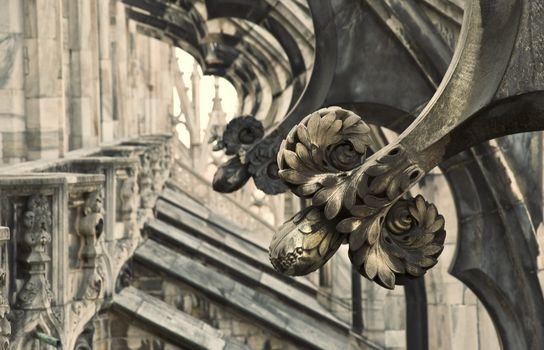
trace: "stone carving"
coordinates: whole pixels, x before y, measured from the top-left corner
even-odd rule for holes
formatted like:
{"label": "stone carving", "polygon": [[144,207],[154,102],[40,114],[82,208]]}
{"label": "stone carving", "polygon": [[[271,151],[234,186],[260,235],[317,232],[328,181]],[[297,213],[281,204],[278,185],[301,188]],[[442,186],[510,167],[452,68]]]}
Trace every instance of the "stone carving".
{"label": "stone carving", "polygon": [[27,277],[17,296],[13,313],[15,320],[15,330],[13,348],[18,349],[24,348],[35,330],[47,329],[49,334],[62,335],[61,328],[60,315],[55,314],[51,307],[53,295],[47,275],[47,266],[51,260],[48,251],[51,240],[52,214],[48,197],[36,193],[27,200],[27,207],[22,219],[23,248],[27,251],[21,260],[22,269]]}
{"label": "stone carving", "polygon": [[237,155],[241,151],[261,139],[264,135],[264,128],[261,122],[250,116],[240,116],[231,120],[227,125],[223,133],[222,137],[218,135],[214,135],[211,140],[216,142],[213,148],[214,151],[218,151],[224,149],[227,155]]}
{"label": "stone carving", "polygon": [[152,209],[155,203],[156,197],[153,187],[154,180],[152,162],[152,156],[150,151],[147,151],[140,156],[140,167],[138,175],[138,183],[140,199],[140,208],[138,211],[138,222],[141,226],[149,216]]}
{"label": "stone carving", "polygon": [[[152,177],[153,181],[152,183],[152,187],[155,197],[157,193],[158,193],[162,190],[163,178],[163,173],[164,151],[163,147],[154,147],[148,151],[149,153],[150,166],[152,173]],[[154,198],[152,208],[154,205],[154,201],[157,198]]]}
{"label": "stone carving", "polygon": [[370,129],[355,113],[335,107],[317,111],[306,118],[290,132],[281,145],[278,155],[279,176],[287,183],[295,194],[302,197],[311,198],[312,205],[298,214],[280,228],[272,240],[270,251],[271,262],[279,271],[294,275],[306,274],[322,266],[336,251],[343,241],[349,244],[349,255],[352,262],[364,276],[388,288],[392,288],[406,277],[419,277],[437,263],[437,257],[441,253],[445,237],[443,218],[437,214],[436,208],[419,196],[414,199],[402,199],[409,189],[422,178],[425,172],[410,158],[402,144],[393,145],[366,161],[366,150],[375,145],[370,134]]}
{"label": "stone carving", "polygon": [[83,267],[95,268],[97,254],[96,249],[97,241],[100,237],[103,231],[104,221],[102,213],[103,209],[103,197],[101,191],[95,191],[88,194],[82,207],[79,219],[78,228],[78,232],[82,239],[82,242],[80,254],[83,262]]}
{"label": "stone carving", "polygon": [[[278,169],[273,157],[277,152],[281,138],[280,133],[276,132],[264,139],[264,129],[262,123],[251,116],[240,116],[230,121],[227,125],[221,137],[217,129],[209,142],[216,142],[212,150],[216,151],[224,149],[226,154],[234,156],[219,167],[213,179],[213,188],[220,192],[232,192],[239,189],[253,176],[257,187],[267,193],[283,193],[287,188],[279,178],[277,173]],[[252,148],[258,142],[258,147]]]}
{"label": "stone carving", "polygon": [[126,287],[130,286],[133,279],[133,270],[132,263],[129,259],[121,268],[116,281],[115,286],[115,292],[118,293],[123,289]]}
{"label": "stone carving", "polygon": [[136,237],[124,239],[116,241],[113,250],[114,251],[112,262],[113,269],[112,274],[112,284],[116,284],[112,287],[117,288],[118,284],[120,278],[119,275],[126,272],[123,269],[128,260],[131,258],[134,252],[141,240],[141,236],[134,236]]}
{"label": "stone carving", "polygon": [[169,140],[165,142],[163,147],[162,170],[162,185],[170,176],[170,172],[174,161],[172,140],[170,138]]}
{"label": "stone carving", "polygon": [[8,316],[10,312],[10,308],[9,301],[7,297],[8,285],[8,266],[7,251],[5,245],[10,239],[10,232],[8,227],[0,227],[0,256],[1,260],[0,273],[0,349],[6,350],[10,348],[11,324]]}
{"label": "stone carving", "polygon": [[137,208],[138,185],[136,177],[137,175],[137,169],[131,167],[127,169],[127,178],[122,182],[119,193],[121,205],[121,220],[124,222],[125,236],[128,236],[137,229],[135,227]]}
{"label": "stone carving", "polygon": [[47,197],[40,195],[34,195],[29,198],[27,205],[27,210],[23,215],[23,219],[22,223],[24,228],[23,241],[28,253],[21,261],[26,265],[24,269],[28,276],[23,286],[17,296],[17,308],[24,310],[40,309],[50,306],[53,295],[46,274],[46,265],[52,260],[47,252],[49,244],[51,241],[51,212],[49,203]]}
{"label": "stone carving", "polygon": [[106,271],[109,267],[109,258],[103,254],[103,239],[101,239],[104,227],[103,208],[104,197],[101,189],[84,194],[85,201],[79,209],[77,227],[77,231],[81,238],[80,256],[82,261],[83,273],[79,287],[69,310],[70,327],[66,329],[68,335],[66,339],[68,347],[74,348],[74,342],[79,341],[82,336],[78,337],[87,321],[92,318],[100,306],[101,300],[106,292],[107,279]]}
{"label": "stone carving", "polygon": [[248,165],[248,171],[252,174],[255,184],[259,189],[268,194],[277,194],[285,192],[288,188],[280,178],[278,174],[278,166],[275,159],[282,139],[280,132],[276,130],[265,138],[264,138],[248,152],[246,156]]}
{"label": "stone carving", "polygon": [[93,317],[86,325],[83,331],[79,336],[74,347],[74,350],[92,350],[93,348],[93,341],[95,329],[94,324],[94,319]]}

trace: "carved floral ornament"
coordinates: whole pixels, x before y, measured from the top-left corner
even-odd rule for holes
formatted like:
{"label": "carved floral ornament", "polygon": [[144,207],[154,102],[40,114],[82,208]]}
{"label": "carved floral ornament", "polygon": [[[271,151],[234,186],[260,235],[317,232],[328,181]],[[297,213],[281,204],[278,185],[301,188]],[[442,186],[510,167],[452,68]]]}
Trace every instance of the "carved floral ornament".
{"label": "carved floral ornament", "polygon": [[292,275],[304,275],[322,267],[344,242],[349,245],[349,258],[362,275],[390,289],[407,278],[419,277],[436,264],[445,240],[444,219],[438,214],[435,206],[427,202],[420,196],[410,199],[406,192],[424,176],[425,172],[410,156],[401,143],[394,144],[366,159],[367,148],[376,148],[376,143],[372,139],[369,128],[355,113],[335,107],[317,111],[304,119],[299,125],[293,128],[281,145],[277,158],[280,176],[296,195],[311,199],[311,206],[300,212],[280,228],[273,238],[270,249],[270,256],[273,266],[281,272]]}
{"label": "carved floral ornament", "polygon": [[219,130],[215,130],[213,135],[209,141],[214,144],[213,150],[218,151],[224,149],[227,156],[232,156],[229,160],[219,166],[213,180],[213,189],[219,192],[232,192],[239,189],[252,177],[257,188],[268,194],[276,194],[284,192],[287,188],[279,178],[277,164],[273,159],[278,150],[278,146],[281,140],[281,135],[277,130],[266,136],[264,128],[260,121],[251,116],[244,115],[232,119],[227,125],[221,136]]}

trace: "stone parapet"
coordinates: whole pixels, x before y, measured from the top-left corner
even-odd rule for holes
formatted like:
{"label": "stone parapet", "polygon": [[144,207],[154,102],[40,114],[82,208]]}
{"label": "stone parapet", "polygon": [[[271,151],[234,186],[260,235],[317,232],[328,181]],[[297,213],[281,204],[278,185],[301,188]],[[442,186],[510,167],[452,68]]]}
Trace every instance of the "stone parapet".
{"label": "stone parapet", "polygon": [[11,348],[18,349],[56,345],[69,349],[84,341],[93,318],[100,310],[109,306],[115,293],[115,285],[124,265],[142,241],[140,229],[153,214],[155,203],[168,177],[172,156],[167,136],[147,136],[140,139],[96,150],[85,155],[69,154],[64,158],[47,162],[39,161],[3,168],[0,174],[0,326],[0,341],[7,343],[11,337]]}

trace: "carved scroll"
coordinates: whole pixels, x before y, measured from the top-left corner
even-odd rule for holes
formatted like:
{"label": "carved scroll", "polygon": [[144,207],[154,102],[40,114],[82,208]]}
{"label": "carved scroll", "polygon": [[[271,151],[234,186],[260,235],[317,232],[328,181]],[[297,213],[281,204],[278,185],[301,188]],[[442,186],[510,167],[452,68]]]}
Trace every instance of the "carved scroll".
{"label": "carved scroll", "polygon": [[421,196],[409,199],[403,198],[411,187],[421,179],[425,172],[410,156],[401,144],[392,145],[384,152],[379,152],[365,163],[367,148],[375,146],[370,133],[370,129],[355,113],[335,107],[319,110],[306,118],[292,130],[282,144],[278,156],[279,174],[297,196],[311,198],[312,206],[298,214],[280,229],[273,239],[270,250],[271,262],[279,271],[295,275],[306,274],[322,266],[334,253],[343,241],[349,244],[349,255],[352,262],[364,276],[388,288],[403,282],[404,278],[420,277],[428,269],[436,264],[438,256],[442,251],[445,237],[444,220],[438,213],[435,206],[426,202]]}

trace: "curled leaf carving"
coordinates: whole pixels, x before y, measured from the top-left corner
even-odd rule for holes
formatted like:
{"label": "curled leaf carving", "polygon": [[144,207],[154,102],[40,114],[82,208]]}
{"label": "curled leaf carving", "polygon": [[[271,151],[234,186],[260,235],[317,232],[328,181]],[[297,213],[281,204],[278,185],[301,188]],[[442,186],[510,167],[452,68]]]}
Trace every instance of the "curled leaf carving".
{"label": "curled leaf carving", "polygon": [[349,234],[349,257],[353,264],[358,267],[361,274],[387,288],[393,289],[395,284],[402,283],[404,278],[420,277],[430,268],[438,262],[437,258],[442,251],[445,238],[444,223],[443,217],[438,214],[435,206],[425,201],[422,196],[418,196],[409,200],[402,199],[396,202],[385,215],[379,214],[369,217],[365,220],[355,217],[345,219],[337,225],[337,230]]}
{"label": "curled leaf carving", "polygon": [[318,208],[310,207],[297,214],[290,220],[285,223],[274,236],[271,243],[270,254],[270,260],[273,266],[279,271],[288,275],[304,275],[316,270],[326,263],[338,249],[344,239],[344,236],[335,231],[334,224],[325,220],[321,212]]}
{"label": "curled leaf carving", "polygon": [[264,128],[261,122],[251,116],[243,115],[245,116],[240,116],[233,119],[228,123],[223,133],[222,137],[217,136],[211,141],[216,141],[214,148],[215,151],[225,149],[227,155],[236,155],[243,148],[251,145],[262,138],[264,135]]}
{"label": "curled leaf carving", "polygon": [[[394,288],[395,284],[402,283],[405,277],[418,277],[435,264],[443,246],[445,235],[443,218],[438,214],[435,206],[428,203],[420,196],[414,199],[404,199],[409,189],[426,174],[400,142],[392,143],[366,160],[366,152],[368,148],[378,149],[371,136],[369,127],[355,113],[336,107],[332,107],[317,111],[306,118],[288,134],[287,138],[282,142],[278,157],[279,177],[299,196],[312,199],[311,216],[322,221],[319,225],[314,222],[312,227],[328,227],[329,235],[340,235],[339,240],[349,243],[349,253],[352,263],[359,268],[361,274],[387,288]],[[307,218],[298,223],[296,215],[291,224],[287,223],[274,238],[271,247],[271,257],[277,255],[278,246],[275,242],[290,225],[299,227],[298,231],[305,232]],[[281,247],[281,251],[293,251],[294,239],[289,248]],[[314,262],[314,266],[320,266],[327,261],[322,257],[320,263]],[[275,267],[285,268],[273,261]]]}
{"label": "curled leaf carving", "polygon": [[278,156],[279,176],[290,186],[294,193],[300,196],[308,197],[324,188],[331,187],[337,181],[336,177],[345,171],[349,171],[364,162],[367,149],[373,142],[370,133],[370,128],[355,113],[336,107],[332,107],[315,112],[303,119],[301,123],[291,130],[286,139],[282,142]]}
{"label": "curled leaf carving", "polygon": [[264,139],[264,128],[260,121],[251,116],[241,116],[231,120],[226,127],[222,135],[217,130],[209,142],[214,142],[214,151],[225,149],[225,154],[234,156],[226,162],[220,165],[214,176],[213,189],[219,192],[233,192],[240,189],[252,176],[257,187],[266,193],[271,194],[283,193],[286,189],[286,185],[278,178],[278,168],[274,158],[278,148],[280,137],[276,130]]}

